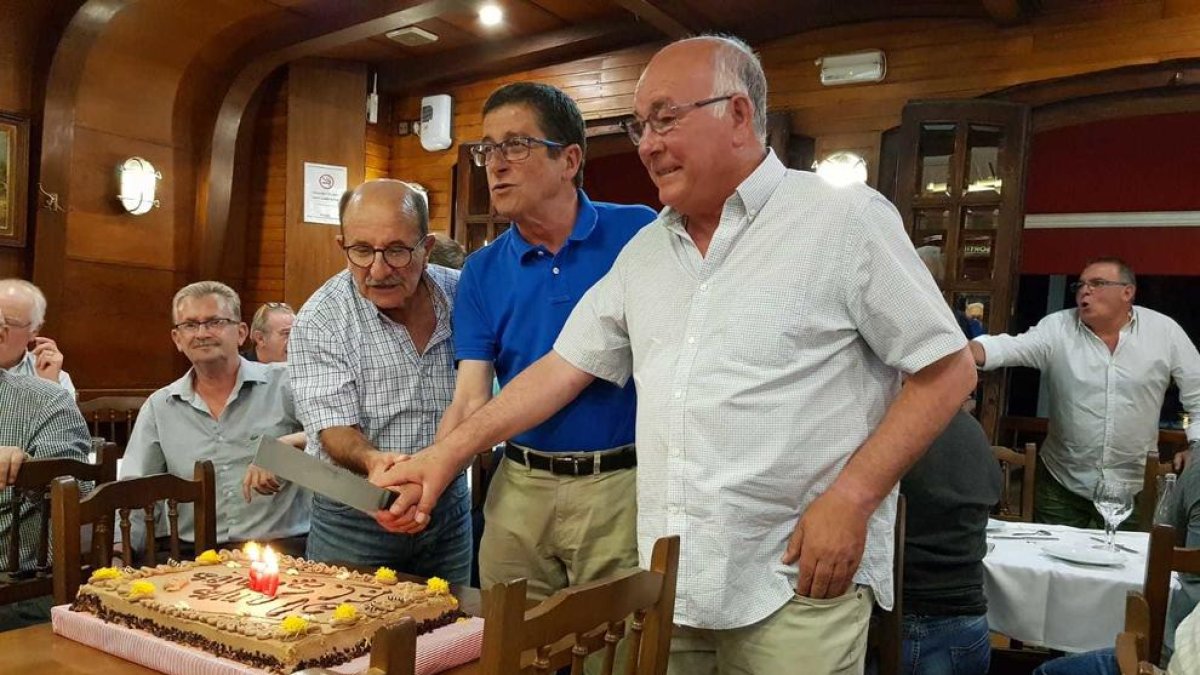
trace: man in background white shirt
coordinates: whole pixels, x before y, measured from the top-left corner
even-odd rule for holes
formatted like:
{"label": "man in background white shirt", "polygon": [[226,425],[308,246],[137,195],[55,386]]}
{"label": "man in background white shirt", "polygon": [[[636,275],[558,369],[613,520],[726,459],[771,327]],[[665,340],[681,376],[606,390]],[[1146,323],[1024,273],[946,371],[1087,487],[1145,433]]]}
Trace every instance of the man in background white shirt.
{"label": "man in background white shirt", "polygon": [[47,304],[44,294],[33,284],[22,279],[11,278],[0,280],[0,310],[5,314],[10,339],[0,348],[0,367],[12,373],[39,377],[60,384],[74,399],[76,392],[69,374],[62,368],[64,357],[54,340],[38,335],[45,319]]}
{"label": "man in background white shirt", "polygon": [[[1039,456],[1034,509],[1035,521],[1096,528],[1104,523],[1092,504],[1092,492],[1103,471],[1136,486],[1141,484],[1147,453],[1157,450],[1158,423],[1165,392],[1172,379],[1177,383],[1184,408],[1199,420],[1200,411],[1200,355],[1183,329],[1171,318],[1133,303],[1137,282],[1132,270],[1119,258],[1105,257],[1089,262],[1074,285],[1077,308],[1051,313],[1023,335],[980,336],[969,344],[976,363],[983,371],[1008,366],[1025,366],[1040,369],[1049,382],[1049,430]],[[1200,424],[1187,429],[1190,450],[1200,442]],[[1181,468],[1188,455],[1185,451],[1175,456],[1176,469]]]}

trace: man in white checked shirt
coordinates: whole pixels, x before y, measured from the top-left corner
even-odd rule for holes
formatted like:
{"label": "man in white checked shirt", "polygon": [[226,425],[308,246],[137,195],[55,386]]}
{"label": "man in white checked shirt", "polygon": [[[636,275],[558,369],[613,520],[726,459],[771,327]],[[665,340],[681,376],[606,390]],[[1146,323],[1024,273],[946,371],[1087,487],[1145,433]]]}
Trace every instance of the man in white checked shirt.
{"label": "man in white checked shirt", "polygon": [[[443,413],[453,397],[455,379],[450,324],[459,272],[427,263],[435,239],[428,233],[428,210],[424,196],[402,181],[378,180],[365,183],[344,197],[341,210],[342,229],[337,241],[347,257],[348,269],[329,279],[300,309],[290,338],[288,363],[298,415],[310,437],[310,450],[359,473],[377,477],[394,462],[431,443]],[[390,534],[375,519],[341,503],[314,494],[306,556],[312,560],[347,562],[362,566],[386,566],[417,575],[442,577],[453,583],[468,584],[472,549],[470,507],[465,475],[457,474],[433,510],[433,526],[416,535]]]}
{"label": "man in white checked shirt", "polygon": [[622,384],[632,375],[637,387],[639,550],[644,565],[656,537],[681,535],[681,556],[670,670],[674,673],[860,673],[871,603],[892,606],[891,559],[896,483],[946,424],[976,382],[962,333],[905,235],[897,212],[867,187],[833,188],[812,174],[789,171],[765,147],[766,82],[757,59],[743,42],[706,36],[671,44],[654,57],[639,81],[628,129],[667,209],[625,247],[611,271],[582,298],[551,351],[441,442],[387,472],[380,484],[408,483],[393,510],[404,514],[419,491],[418,523],[455,470],[489,444],[548,417],[596,377]]}

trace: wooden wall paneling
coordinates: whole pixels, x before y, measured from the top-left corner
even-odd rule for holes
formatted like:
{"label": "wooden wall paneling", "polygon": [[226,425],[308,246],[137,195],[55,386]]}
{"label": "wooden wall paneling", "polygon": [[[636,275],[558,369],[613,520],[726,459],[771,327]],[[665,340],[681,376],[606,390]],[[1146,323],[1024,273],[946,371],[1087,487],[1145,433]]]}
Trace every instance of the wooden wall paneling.
{"label": "wooden wall paneling", "polygon": [[297,309],[328,277],[346,267],[345,257],[336,245],[337,226],[303,223],[303,163],[310,162],[344,166],[348,169],[348,188],[363,182],[366,162],[366,125],[363,105],[367,92],[367,73],[365,65],[322,60],[305,61],[290,65],[288,79],[287,193],[285,225],[286,256],[284,279],[284,299]]}
{"label": "wooden wall paneling", "polygon": [[284,237],[285,208],[287,199],[288,82],[286,69],[282,69],[264,86],[263,103],[256,118],[253,150],[250,154],[255,160],[250,171],[248,209],[245,242],[245,282],[243,288],[243,314],[248,322],[259,305],[267,302],[282,301],[285,260]]}
{"label": "wooden wall paneling", "polygon": [[876,187],[879,173],[881,136],[878,132],[871,132],[830,134],[824,135],[816,139],[814,152],[815,156],[814,161],[818,162],[834,152],[847,151],[860,155],[866,162],[868,171],[868,184]]}

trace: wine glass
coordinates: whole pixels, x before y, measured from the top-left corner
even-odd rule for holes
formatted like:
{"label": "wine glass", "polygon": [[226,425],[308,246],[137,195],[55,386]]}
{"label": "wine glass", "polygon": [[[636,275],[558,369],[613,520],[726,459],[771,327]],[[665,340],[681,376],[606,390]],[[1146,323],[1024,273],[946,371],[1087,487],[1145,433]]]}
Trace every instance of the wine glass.
{"label": "wine glass", "polygon": [[1102,473],[1095,487],[1093,498],[1094,505],[1105,521],[1106,543],[1103,547],[1110,552],[1116,552],[1115,539],[1117,528],[1131,513],[1133,509],[1133,491],[1128,483],[1112,476]]}

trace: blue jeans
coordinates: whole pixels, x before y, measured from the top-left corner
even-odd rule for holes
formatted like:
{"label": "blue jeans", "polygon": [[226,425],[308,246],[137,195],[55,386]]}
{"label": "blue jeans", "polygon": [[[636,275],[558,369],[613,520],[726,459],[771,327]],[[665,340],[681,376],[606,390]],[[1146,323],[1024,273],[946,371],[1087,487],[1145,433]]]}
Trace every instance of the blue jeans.
{"label": "blue jeans", "polygon": [[1065,656],[1043,663],[1034,671],[1033,675],[1119,675],[1119,670],[1115,657],[1114,649],[1109,648]]}
{"label": "blue jeans", "polygon": [[903,645],[904,673],[908,675],[987,675],[990,663],[990,644],[986,615],[968,616],[931,616],[905,615],[904,620],[904,641]]}
{"label": "blue jeans", "polygon": [[306,554],[308,559],[320,562],[339,563],[362,567],[386,566],[399,571],[423,577],[439,576],[453,584],[467,585],[470,580],[472,545],[470,502],[466,478],[464,473],[454,480],[440,498],[432,513],[429,526],[417,535],[392,534],[379,526],[371,516],[338,502],[314,494]]}

